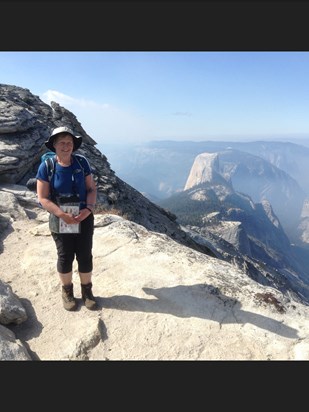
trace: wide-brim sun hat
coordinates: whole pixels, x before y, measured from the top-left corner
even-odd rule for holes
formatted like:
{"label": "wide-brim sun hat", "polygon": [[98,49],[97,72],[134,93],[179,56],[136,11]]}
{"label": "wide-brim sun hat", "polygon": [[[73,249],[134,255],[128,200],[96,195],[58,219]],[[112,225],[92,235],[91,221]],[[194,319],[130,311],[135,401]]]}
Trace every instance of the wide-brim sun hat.
{"label": "wide-brim sun hat", "polygon": [[78,135],[75,135],[73,131],[69,127],[63,126],[62,127],[58,127],[53,130],[48,140],[46,141],[45,142],[45,146],[50,150],[54,152],[55,152],[54,144],[54,140],[57,135],[61,133],[66,133],[70,134],[73,138],[73,142],[74,146],[73,151],[76,151],[80,146],[82,142],[82,137]]}

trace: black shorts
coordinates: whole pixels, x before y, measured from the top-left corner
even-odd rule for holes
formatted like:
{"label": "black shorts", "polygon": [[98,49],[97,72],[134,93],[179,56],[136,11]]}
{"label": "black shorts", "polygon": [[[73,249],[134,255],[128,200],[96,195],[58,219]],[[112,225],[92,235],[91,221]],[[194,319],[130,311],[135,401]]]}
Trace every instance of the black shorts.
{"label": "black shorts", "polygon": [[61,234],[52,232],[51,234],[55,242],[57,250],[57,271],[60,273],[67,273],[72,271],[75,256],[78,264],[78,271],[84,273],[91,272],[93,269],[93,260],[92,251],[94,227],[94,216],[92,213],[80,223],[80,233],[76,234]]}

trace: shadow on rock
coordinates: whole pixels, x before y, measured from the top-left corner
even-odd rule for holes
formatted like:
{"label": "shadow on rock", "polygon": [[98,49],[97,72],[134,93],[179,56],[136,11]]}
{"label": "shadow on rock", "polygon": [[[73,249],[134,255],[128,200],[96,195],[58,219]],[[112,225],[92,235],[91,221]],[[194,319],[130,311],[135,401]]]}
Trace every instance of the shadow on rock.
{"label": "shadow on rock", "polygon": [[13,227],[8,218],[5,217],[0,214],[0,253],[4,252],[3,251],[3,242],[8,235],[14,231]]}
{"label": "shadow on rock", "polygon": [[27,342],[29,340],[40,335],[44,326],[39,322],[37,318],[33,307],[29,299],[19,298],[26,311],[28,318],[27,320],[19,324],[15,325],[16,324],[7,325],[11,331],[15,334],[16,338],[20,340],[26,348],[28,352],[33,360],[40,360],[36,353],[31,350]]}
{"label": "shadow on rock", "polygon": [[298,337],[297,330],[286,325],[274,319],[258,314],[241,310],[241,306],[240,302],[221,293],[219,289],[207,284],[198,284],[187,286],[181,285],[173,287],[167,287],[155,289],[151,288],[142,288],[147,295],[153,295],[155,299],[140,298],[124,295],[107,298],[100,298],[100,306],[113,309],[131,311],[162,313],[170,314],[179,317],[185,318],[194,317],[216,321],[222,324],[243,324],[250,323],[260,328],[285,337],[294,339]]}

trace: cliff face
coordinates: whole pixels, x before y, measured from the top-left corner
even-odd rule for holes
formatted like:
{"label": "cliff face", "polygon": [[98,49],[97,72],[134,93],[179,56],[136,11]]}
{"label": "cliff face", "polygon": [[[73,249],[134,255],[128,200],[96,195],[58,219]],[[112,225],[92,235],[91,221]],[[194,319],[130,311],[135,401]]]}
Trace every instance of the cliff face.
{"label": "cliff face", "polygon": [[185,185],[184,190],[188,190],[195,186],[205,183],[209,182],[210,183],[221,183],[223,179],[222,178],[219,172],[219,161],[217,153],[202,153],[196,157],[191,169]]}

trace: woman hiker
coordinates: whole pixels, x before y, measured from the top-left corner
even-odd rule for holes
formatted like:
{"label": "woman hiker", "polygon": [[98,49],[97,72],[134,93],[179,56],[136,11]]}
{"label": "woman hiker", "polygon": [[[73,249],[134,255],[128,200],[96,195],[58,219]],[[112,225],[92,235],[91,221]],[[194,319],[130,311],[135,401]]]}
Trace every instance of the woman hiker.
{"label": "woman hiker", "polygon": [[49,212],[49,226],[57,251],[57,269],[62,287],[62,295],[63,307],[69,311],[77,310],[77,302],[74,296],[72,279],[74,258],[76,258],[81,286],[81,295],[86,308],[93,310],[97,308],[97,304],[92,292],[92,281],[93,259],[92,253],[94,226],[94,217],[93,212],[96,201],[97,191],[90,165],[85,156],[73,153],[79,148],[82,142],[82,137],[75,135],[70,128],[65,126],[54,129],[45,144],[50,151],[55,152],[54,161],[54,171],[50,181],[47,161],[41,163],[36,176],[38,200],[44,209]]}

